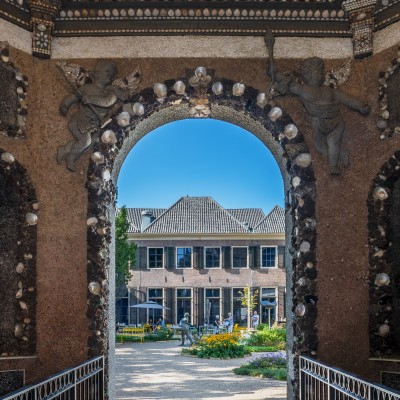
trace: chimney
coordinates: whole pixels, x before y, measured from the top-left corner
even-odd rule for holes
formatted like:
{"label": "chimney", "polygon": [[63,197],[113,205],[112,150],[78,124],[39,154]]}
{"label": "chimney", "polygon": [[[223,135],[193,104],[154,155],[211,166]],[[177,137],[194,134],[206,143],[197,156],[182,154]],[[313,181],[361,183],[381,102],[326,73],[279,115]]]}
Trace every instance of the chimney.
{"label": "chimney", "polygon": [[152,214],[149,210],[145,210],[141,212],[141,232],[142,232],[151,224],[152,220]]}

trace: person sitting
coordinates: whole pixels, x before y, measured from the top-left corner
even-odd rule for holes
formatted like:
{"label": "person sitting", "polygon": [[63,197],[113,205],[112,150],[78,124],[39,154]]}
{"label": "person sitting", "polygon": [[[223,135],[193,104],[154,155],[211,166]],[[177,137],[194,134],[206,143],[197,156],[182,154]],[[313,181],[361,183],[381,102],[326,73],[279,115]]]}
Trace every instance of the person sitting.
{"label": "person sitting", "polygon": [[165,323],[162,317],[159,317],[159,318],[156,324],[155,329],[159,328],[157,329],[163,328],[165,327]]}
{"label": "person sitting", "polygon": [[219,326],[220,324],[219,315],[216,315],[214,319],[213,325],[214,329],[214,334],[218,334],[219,332]]}

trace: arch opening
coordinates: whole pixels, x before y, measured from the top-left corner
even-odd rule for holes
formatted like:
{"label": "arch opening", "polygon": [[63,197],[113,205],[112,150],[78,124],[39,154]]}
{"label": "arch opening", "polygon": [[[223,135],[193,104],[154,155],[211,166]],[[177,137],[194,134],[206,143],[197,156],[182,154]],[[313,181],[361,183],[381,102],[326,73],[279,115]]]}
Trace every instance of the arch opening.
{"label": "arch opening", "polygon": [[[315,206],[316,192],[314,173],[310,155],[302,134],[297,129],[288,115],[278,108],[271,109],[269,105],[263,108],[256,106],[257,90],[247,87],[243,96],[233,96],[227,91],[219,95],[211,95],[208,99],[211,111],[209,117],[239,126],[253,134],[271,151],[281,171],[285,189],[286,217],[286,245],[285,264],[287,276],[288,305],[289,381],[289,393],[294,393],[298,390],[297,374],[298,362],[297,357],[300,353],[316,355],[317,349],[316,315],[317,315]],[[101,141],[95,145],[89,167],[87,184],[89,200],[88,209],[88,219],[95,218],[96,222],[88,226],[88,282],[103,281],[113,274],[113,265],[114,251],[110,233],[103,235],[98,233],[100,227],[112,228],[110,221],[114,218],[115,185],[122,163],[132,147],[145,135],[160,126],[173,121],[190,118],[189,97],[176,95],[170,92],[162,102],[158,101],[150,87],[137,95],[131,101],[141,101],[145,111],[143,115],[132,117],[128,125],[122,124],[117,115],[103,133]],[[109,329],[108,325],[114,320],[113,299],[114,287],[111,279],[107,285],[103,285],[103,301],[110,306],[98,313],[98,296],[89,292],[88,312],[89,328],[92,334],[88,339],[89,356],[106,353],[112,358],[114,351],[113,329]],[[105,337],[98,332],[110,332],[110,337]],[[224,86],[234,84],[229,81],[222,81]],[[109,365],[110,369],[109,374],[113,376],[111,359]]]}

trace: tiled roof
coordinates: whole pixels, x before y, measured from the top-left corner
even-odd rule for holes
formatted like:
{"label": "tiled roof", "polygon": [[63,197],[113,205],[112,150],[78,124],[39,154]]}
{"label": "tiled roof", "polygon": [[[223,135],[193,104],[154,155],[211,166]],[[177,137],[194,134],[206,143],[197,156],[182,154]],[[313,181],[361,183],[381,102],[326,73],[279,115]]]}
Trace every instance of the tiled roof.
{"label": "tiled roof", "polygon": [[216,201],[209,197],[191,197],[187,196],[180,199],[168,209],[128,208],[127,215],[131,228],[129,233],[139,233],[141,224],[141,212],[145,210],[149,211],[153,216],[153,221],[142,233],[161,234],[189,234],[194,233],[211,234],[234,233],[248,233],[252,232],[251,227],[255,233],[284,233],[284,213],[283,209],[277,206],[266,216],[261,209],[225,209],[219,205]]}
{"label": "tiled roof", "polygon": [[261,222],[265,217],[264,212],[259,208],[246,208],[242,209],[225,209],[229,213],[239,221],[246,226],[253,228]]}
{"label": "tiled roof", "polygon": [[168,209],[148,208],[127,208],[127,218],[130,224],[130,228],[128,232],[129,233],[139,233],[141,230],[141,212],[146,210],[151,212],[150,213],[154,216],[152,217],[157,218],[167,210]]}
{"label": "tiled roof", "polygon": [[276,205],[269,214],[254,228],[253,233],[285,233],[285,214],[284,209]]}

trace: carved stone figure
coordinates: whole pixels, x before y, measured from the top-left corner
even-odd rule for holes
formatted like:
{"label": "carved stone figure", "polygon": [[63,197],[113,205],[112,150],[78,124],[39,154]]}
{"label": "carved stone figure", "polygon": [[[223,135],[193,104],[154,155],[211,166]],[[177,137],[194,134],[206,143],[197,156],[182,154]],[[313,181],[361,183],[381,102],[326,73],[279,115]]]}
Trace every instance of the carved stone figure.
{"label": "carved stone figure", "polygon": [[328,86],[323,85],[324,79],[324,61],[315,57],[307,59],[304,61],[301,71],[302,82],[296,81],[294,73],[282,74],[274,64],[271,50],[273,43],[273,37],[268,33],[265,38],[270,57],[270,64],[269,73],[273,80],[274,87],[274,91],[281,95],[290,94],[299,97],[304,107],[311,118],[313,130],[312,134],[314,147],[321,153],[328,157],[330,171],[332,175],[340,175],[338,165],[340,161],[346,166],[348,163],[348,154],[342,147],[342,138],[345,128],[345,124],[340,112],[340,105],[344,105],[365,115],[369,113],[370,107],[366,104],[362,103],[356,99]]}
{"label": "carved stone figure", "polygon": [[112,81],[118,71],[114,62],[108,61],[99,61],[96,66],[92,75],[82,67],[77,64],[63,63],[59,63],[58,66],[69,83],[74,90],[74,93],[66,96],[63,100],[60,106],[60,112],[65,116],[72,105],[77,104],[79,109],[72,115],[68,123],[68,128],[75,139],[66,144],[58,147],[57,160],[60,164],[65,161],[68,169],[72,172],[76,170],[75,164],[83,152],[91,146],[95,141],[100,133],[100,129],[104,127],[111,121],[110,116],[112,106],[117,105],[118,100],[123,101],[127,100],[133,93],[136,89],[140,81],[140,72],[137,68],[134,73],[123,79]]}
{"label": "carved stone figure", "polygon": [[183,346],[185,343],[185,338],[187,338],[192,346],[193,344],[193,339],[190,330],[189,317],[189,313],[185,313],[183,318],[180,320],[179,324],[181,328],[181,342],[180,346]]}

